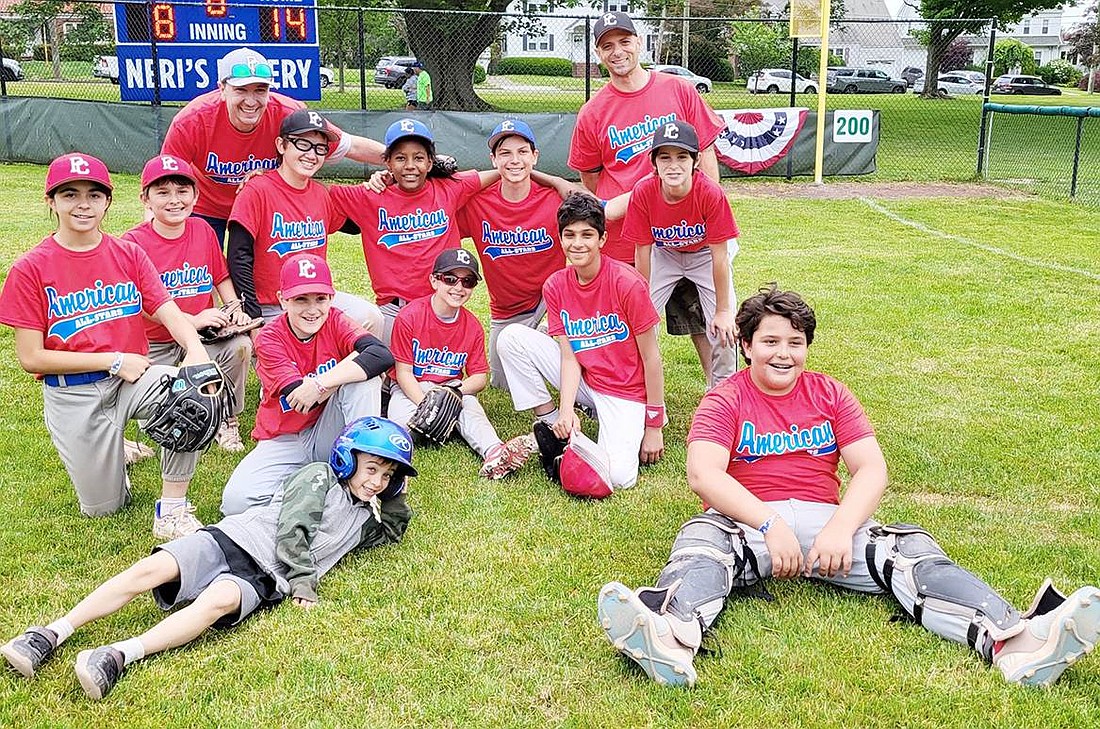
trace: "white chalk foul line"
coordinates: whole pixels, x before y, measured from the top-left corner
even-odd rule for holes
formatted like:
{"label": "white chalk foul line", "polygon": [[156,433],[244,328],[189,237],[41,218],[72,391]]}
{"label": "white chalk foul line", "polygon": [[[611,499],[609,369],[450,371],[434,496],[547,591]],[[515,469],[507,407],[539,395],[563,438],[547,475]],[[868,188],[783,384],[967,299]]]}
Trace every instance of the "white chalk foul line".
{"label": "white chalk foul line", "polygon": [[937,230],[917,221],[908,219],[884,207],[870,198],[860,197],[859,201],[871,209],[900,224],[939,238],[956,242],[995,255],[1004,257],[1029,266],[1076,275],[1095,281],[1100,281],[1100,274],[1087,270],[1027,257],[1005,249],[981,243],[965,237]]}

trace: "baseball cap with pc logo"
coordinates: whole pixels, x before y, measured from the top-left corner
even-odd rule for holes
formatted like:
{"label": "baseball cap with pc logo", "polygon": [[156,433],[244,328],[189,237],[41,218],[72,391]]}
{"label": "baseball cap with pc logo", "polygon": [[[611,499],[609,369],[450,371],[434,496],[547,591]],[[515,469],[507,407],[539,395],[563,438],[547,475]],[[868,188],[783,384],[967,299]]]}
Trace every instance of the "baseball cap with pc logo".
{"label": "baseball cap with pc logo", "polygon": [[306,294],[326,294],[330,296],[336,295],[332,282],[331,271],[325,259],[313,254],[299,254],[290,258],[283,264],[280,274],[280,297],[288,300]]}
{"label": "baseball cap with pc logo", "polygon": [[187,179],[194,185],[198,184],[196,176],[190,164],[184,160],[171,155],[163,154],[152,158],[144,165],[141,175],[141,186],[143,190],[159,180],[169,177],[181,177]]}
{"label": "baseball cap with pc logo", "polygon": [[238,87],[260,82],[269,86],[274,83],[274,76],[272,64],[260,53],[252,49],[245,47],[230,52],[217,62],[218,77],[220,82],[230,86]]}
{"label": "baseball cap with pc logo", "polygon": [[62,185],[67,183],[84,180],[98,184],[113,192],[113,185],[105,163],[93,156],[77,152],[55,158],[49,165],[46,178],[45,191],[48,196]]}

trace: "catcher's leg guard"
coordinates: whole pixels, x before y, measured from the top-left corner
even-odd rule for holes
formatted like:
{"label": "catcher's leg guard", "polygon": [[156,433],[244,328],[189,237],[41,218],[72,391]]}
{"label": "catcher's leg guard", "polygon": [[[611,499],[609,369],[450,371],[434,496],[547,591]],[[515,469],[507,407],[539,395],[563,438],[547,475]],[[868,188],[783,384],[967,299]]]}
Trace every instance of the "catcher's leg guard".
{"label": "catcher's leg guard", "polygon": [[1026,624],[1019,612],[980,578],[960,567],[951,560],[928,532],[918,526],[906,524],[894,524],[873,527],[867,547],[867,563],[872,576],[882,589],[892,594],[914,621],[940,636],[970,646],[986,660],[991,661],[994,641],[1005,640],[1020,632]]}
{"label": "catcher's leg guard", "polygon": [[682,526],[674,542],[670,556],[658,579],[656,587],[639,590],[639,597],[653,610],[666,611],[685,621],[698,621],[704,631],[711,626],[719,614],[732,587],[736,584],[749,584],[760,579],[755,568],[755,557],[748,548],[741,528],[729,518],[714,512],[707,512],[691,518]]}

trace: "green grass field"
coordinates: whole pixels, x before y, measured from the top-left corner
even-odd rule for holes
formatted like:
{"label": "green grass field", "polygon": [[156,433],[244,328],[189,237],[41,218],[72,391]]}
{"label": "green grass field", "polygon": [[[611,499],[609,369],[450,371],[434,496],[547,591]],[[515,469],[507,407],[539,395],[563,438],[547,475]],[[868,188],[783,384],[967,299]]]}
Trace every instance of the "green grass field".
{"label": "green grass field", "polygon": [[[1100,709],[1100,655],[1086,658],[1049,691],[1011,687],[970,652],[906,622],[890,622],[897,611],[888,599],[854,596],[801,581],[769,585],[778,602],[733,601],[696,662],[701,681],[694,690],[663,690],[610,648],[596,624],[595,597],[604,581],[648,584],[662,567],[678,525],[700,508],[684,481],[684,436],[703,388],[694,355],[682,340],[663,337],[670,424],[665,461],[644,471],[637,486],[600,503],[565,498],[531,465],[516,477],[490,484],[476,479],[477,458],[461,443],[419,452],[411,502],[417,513],[403,544],[351,556],[322,582],[320,606],[308,614],[288,604],[134,666],[105,702],[86,700],[71,670],[79,650],[142,632],[162,616],[148,597],[77,633],[33,682],[0,672],[0,724],[7,726],[330,726],[981,727],[1080,727],[1093,725]],[[1093,245],[1100,237],[1096,216],[1059,202],[1031,199],[812,200],[770,196],[767,187],[728,185],[743,235],[733,273],[740,296],[773,279],[808,296],[820,321],[809,364],[847,382],[872,418],[892,471],[879,518],[925,524],[951,554],[1023,609],[1046,574],[1067,590],[1098,580],[1100,557],[1100,449],[1096,305],[1100,276]],[[105,578],[149,552],[152,505],[159,491],[159,468],[148,461],[133,468],[134,504],[115,516],[91,521],[79,516],[74,495],[42,423],[40,387],[15,363],[11,331],[0,328],[0,383],[4,391],[0,552],[0,640],[55,617]],[[41,198],[42,167],[4,166],[0,203],[0,264],[4,268],[52,229]],[[236,460],[216,450],[204,456],[191,491],[201,519],[214,522],[222,486]],[[330,246],[340,289],[368,291],[358,242],[341,235]],[[139,219],[136,178],[120,174],[107,228],[118,234]],[[503,436],[528,426],[498,391],[483,400]],[[486,315],[485,291],[477,290],[473,308]],[[254,377],[249,389],[250,413],[257,397]]]}

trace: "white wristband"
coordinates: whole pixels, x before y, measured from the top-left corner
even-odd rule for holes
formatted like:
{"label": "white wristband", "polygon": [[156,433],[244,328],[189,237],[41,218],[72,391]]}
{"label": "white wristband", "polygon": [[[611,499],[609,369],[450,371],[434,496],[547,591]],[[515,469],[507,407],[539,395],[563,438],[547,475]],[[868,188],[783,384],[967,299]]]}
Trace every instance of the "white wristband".
{"label": "white wristband", "polygon": [[115,357],[108,371],[110,376],[117,376],[119,373],[122,367],[124,359],[124,354],[121,352],[116,352]]}

